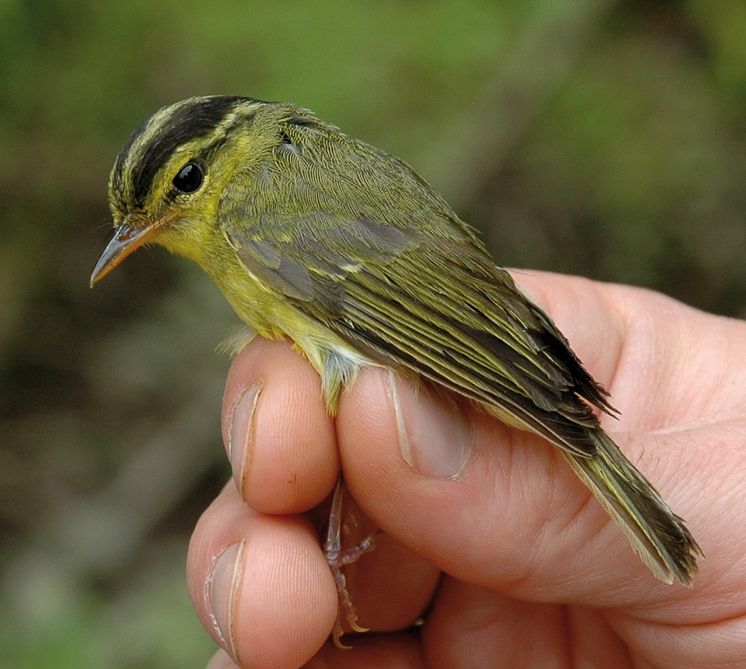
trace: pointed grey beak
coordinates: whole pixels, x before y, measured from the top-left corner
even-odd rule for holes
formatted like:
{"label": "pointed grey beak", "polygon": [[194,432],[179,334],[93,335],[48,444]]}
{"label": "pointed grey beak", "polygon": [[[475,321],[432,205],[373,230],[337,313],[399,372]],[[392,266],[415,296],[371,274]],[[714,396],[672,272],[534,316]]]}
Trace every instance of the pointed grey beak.
{"label": "pointed grey beak", "polygon": [[125,260],[128,256],[153,237],[157,233],[163,222],[159,220],[153,223],[149,223],[143,227],[135,227],[126,218],[121,225],[117,227],[114,236],[103,251],[94,268],[90,278],[90,288]]}

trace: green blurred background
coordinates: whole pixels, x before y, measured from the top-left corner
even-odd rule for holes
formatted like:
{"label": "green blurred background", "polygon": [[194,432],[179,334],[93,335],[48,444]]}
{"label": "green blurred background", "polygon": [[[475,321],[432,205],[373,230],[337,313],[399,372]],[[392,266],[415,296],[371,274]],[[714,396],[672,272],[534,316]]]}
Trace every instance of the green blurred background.
{"label": "green blurred background", "polygon": [[0,13],[0,666],[21,668],[68,667],[202,667],[214,647],[190,610],[182,570],[190,528],[228,475],[220,441],[218,414],[227,361],[212,351],[234,321],[218,292],[195,268],[158,250],[139,253],[91,293],[88,275],[110,231],[104,190],[113,157],[129,132],[159,106],[188,95],[223,92],[290,100],[309,107],[346,130],[403,157],[441,190],[465,218],[480,227],[501,264],[541,268],[649,286],[711,311],[746,316],[746,5],[741,0],[660,2],[596,0],[347,1],[219,2],[204,5],[174,1],[114,3],[1,0]]}

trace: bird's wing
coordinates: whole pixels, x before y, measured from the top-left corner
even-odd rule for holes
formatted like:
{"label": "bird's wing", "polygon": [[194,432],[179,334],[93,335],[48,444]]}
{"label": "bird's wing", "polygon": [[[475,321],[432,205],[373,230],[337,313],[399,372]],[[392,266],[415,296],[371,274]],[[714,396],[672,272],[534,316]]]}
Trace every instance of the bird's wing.
{"label": "bird's wing", "polygon": [[488,255],[465,239],[448,238],[390,224],[370,217],[316,213],[303,216],[277,213],[249,226],[230,224],[230,217],[220,222],[241,263],[299,310],[324,325],[357,350],[383,364],[414,371],[538,433],[569,452],[582,456],[591,456],[597,449],[587,430],[598,425],[589,404],[610,411],[605,392],[584,369],[550,319],[517,290],[508,272],[496,266]]}

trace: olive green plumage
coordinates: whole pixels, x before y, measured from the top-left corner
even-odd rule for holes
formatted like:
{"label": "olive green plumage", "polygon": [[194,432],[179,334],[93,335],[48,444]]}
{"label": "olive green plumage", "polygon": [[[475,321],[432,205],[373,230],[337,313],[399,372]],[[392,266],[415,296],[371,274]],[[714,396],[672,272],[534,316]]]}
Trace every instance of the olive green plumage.
{"label": "olive green plumage", "polygon": [[239,316],[260,335],[272,339],[290,337],[320,373],[330,412],[335,412],[339,390],[366,364],[376,364],[419,375],[473,401],[506,423],[538,433],[561,449],[573,469],[625,531],[635,549],[658,578],[688,584],[695,572],[699,548],[683,523],[601,429],[591,407],[613,414],[605,392],[583,367],[549,317],[518,290],[508,272],[496,265],[474,232],[428,184],[399,159],[347,135],[303,108],[242,98],[214,96],[186,100],[159,110],[144,126],[133,133],[118,156],[110,180],[110,196],[117,234],[94,270],[94,282],[147,239],[198,262],[216,282]]}

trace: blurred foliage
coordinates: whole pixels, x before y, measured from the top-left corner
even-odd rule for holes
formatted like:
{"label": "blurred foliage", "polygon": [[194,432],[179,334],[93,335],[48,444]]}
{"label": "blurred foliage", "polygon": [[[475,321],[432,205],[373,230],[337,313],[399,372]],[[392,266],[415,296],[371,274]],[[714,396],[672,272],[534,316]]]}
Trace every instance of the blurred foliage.
{"label": "blurred foliage", "polygon": [[126,134],[160,105],[192,94],[226,92],[299,102],[346,129],[405,158],[448,197],[467,219],[481,228],[500,263],[577,273],[656,288],[705,309],[746,316],[746,225],[746,5],[740,0],[621,1],[599,0],[332,2],[218,2],[202,6],[168,0],[121,3],[48,0],[0,1],[0,301],[0,640],[3,666],[36,669],[46,667],[202,667],[213,646],[189,609],[182,573],[188,533],[227,475],[220,444],[218,413],[227,361],[211,353],[234,319],[213,287],[196,269],[157,250],[138,254],[92,293],[87,288],[88,274],[109,233],[105,188],[109,167]]}

